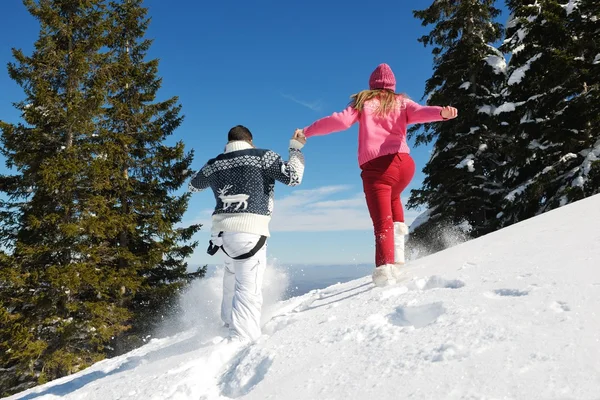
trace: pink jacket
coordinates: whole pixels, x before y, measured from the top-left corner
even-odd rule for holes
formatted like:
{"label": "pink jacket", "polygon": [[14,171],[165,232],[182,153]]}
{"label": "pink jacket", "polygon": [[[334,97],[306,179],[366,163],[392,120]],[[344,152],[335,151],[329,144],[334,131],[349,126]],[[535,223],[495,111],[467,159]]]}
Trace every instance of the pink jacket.
{"label": "pink jacket", "polygon": [[344,110],[318,120],[304,129],[305,137],[309,137],[329,134],[347,129],[358,121],[359,127],[358,160],[360,165],[378,157],[385,155],[399,153],[409,153],[410,150],[406,141],[407,126],[411,124],[442,121],[441,113],[442,107],[432,106],[422,106],[411,100],[402,96],[398,96],[396,106],[388,115],[378,116],[375,112],[379,104],[379,99],[373,99],[365,103],[362,113],[357,112],[351,105]]}

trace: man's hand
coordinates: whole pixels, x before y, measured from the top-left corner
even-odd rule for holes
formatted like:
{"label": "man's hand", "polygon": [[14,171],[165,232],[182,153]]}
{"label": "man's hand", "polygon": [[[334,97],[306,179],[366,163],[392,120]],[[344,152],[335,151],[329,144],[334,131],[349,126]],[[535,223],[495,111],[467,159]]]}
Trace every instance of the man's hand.
{"label": "man's hand", "polygon": [[448,106],[444,107],[443,107],[440,113],[441,117],[445,119],[453,119],[457,117],[458,112],[456,108]]}
{"label": "man's hand", "polygon": [[297,141],[303,144],[303,145],[306,144],[306,137],[305,137],[302,129],[296,129],[293,135],[292,139]]}

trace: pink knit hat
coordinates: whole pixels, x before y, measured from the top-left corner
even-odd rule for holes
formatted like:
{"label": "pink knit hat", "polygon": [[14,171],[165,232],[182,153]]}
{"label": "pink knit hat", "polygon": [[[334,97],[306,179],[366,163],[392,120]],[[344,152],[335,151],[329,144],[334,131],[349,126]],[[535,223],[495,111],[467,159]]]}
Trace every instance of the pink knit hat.
{"label": "pink knit hat", "polygon": [[370,77],[369,82],[370,89],[387,89],[395,91],[396,86],[396,82],[394,74],[388,64],[382,63],[373,71]]}

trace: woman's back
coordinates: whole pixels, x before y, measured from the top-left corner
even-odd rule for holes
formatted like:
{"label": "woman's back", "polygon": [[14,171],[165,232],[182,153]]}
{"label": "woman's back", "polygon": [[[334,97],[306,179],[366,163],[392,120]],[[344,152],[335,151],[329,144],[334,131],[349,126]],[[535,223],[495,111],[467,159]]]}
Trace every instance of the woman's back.
{"label": "woman's back", "polygon": [[358,152],[358,160],[360,165],[380,156],[396,153],[409,153],[410,149],[406,141],[407,125],[415,123],[430,122],[442,120],[440,113],[442,107],[427,107],[421,106],[403,95],[395,93],[387,89],[381,90],[367,90],[354,95],[352,104],[343,111],[321,119],[303,130],[306,137],[322,135],[346,129],[358,121],[359,125]]}
{"label": "woman's back", "polygon": [[404,96],[399,95],[395,95],[390,99],[386,97],[387,105],[379,96],[366,101],[362,106],[362,110],[358,114],[359,129],[358,146],[358,152],[359,166],[379,156],[396,153],[409,153],[410,151],[406,141],[406,100]]}

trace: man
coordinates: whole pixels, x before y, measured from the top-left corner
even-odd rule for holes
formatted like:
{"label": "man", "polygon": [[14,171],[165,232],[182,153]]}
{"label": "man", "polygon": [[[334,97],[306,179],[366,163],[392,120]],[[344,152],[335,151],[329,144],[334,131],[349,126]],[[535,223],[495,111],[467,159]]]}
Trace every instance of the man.
{"label": "man", "polygon": [[289,161],[285,162],[281,157],[273,151],[255,148],[251,132],[245,126],[237,125],[228,132],[228,142],[223,153],[207,162],[192,178],[189,187],[191,191],[196,192],[210,187],[214,193],[216,205],[212,218],[211,240],[208,252],[212,255],[221,250],[225,256],[225,261],[221,317],[230,330],[231,340],[253,341],[261,335],[260,325],[262,302],[262,284],[266,263],[266,239],[270,236],[269,225],[274,203],[274,192],[275,180],[290,186],[296,186],[301,183],[304,170],[304,157],[301,150],[307,140],[296,131],[289,143]]}

